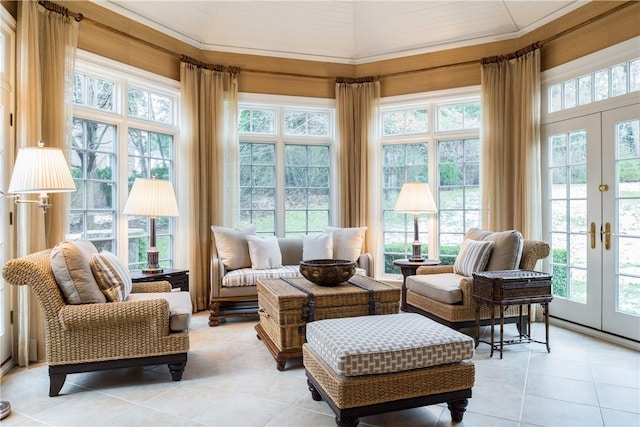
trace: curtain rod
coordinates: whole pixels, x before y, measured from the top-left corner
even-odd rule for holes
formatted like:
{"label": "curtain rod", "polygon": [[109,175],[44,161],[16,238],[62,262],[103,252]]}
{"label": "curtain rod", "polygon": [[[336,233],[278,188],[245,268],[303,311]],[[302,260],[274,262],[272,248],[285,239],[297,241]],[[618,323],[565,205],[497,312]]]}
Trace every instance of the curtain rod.
{"label": "curtain rod", "polygon": [[[49,1],[38,1],[38,3],[49,9],[48,4],[64,9],[69,16],[73,16],[77,20],[85,20],[97,26],[106,30],[136,41],[148,47],[155,49],[173,56],[179,59],[186,56],[140,38],[101,23],[93,19],[86,17],[79,13],[74,13],[63,7]],[[538,45],[538,49],[555,40],[573,32],[583,27],[635,4],[637,2],[630,0],[593,17],[587,20],[577,24],[534,44],[523,49],[529,49],[534,45]],[[480,64],[483,59],[475,59],[428,67],[379,75],[380,79],[395,77],[457,66],[475,64]],[[252,69],[241,69],[245,73],[262,74],[300,78],[313,79],[334,80],[339,77],[322,76],[318,75],[284,72]]]}
{"label": "curtain rod", "polygon": [[46,9],[57,13],[67,17],[71,16],[78,22],[82,21],[84,18],[83,14],[71,12],[69,9],[53,2],[49,1],[38,1],[38,4],[42,6]]}

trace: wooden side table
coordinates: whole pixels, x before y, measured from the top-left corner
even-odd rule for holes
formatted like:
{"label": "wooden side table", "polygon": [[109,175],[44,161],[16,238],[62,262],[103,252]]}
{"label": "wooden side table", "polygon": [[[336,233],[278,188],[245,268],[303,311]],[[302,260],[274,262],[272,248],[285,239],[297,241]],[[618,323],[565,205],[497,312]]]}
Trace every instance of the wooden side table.
{"label": "wooden side table", "polygon": [[[491,314],[491,334],[489,343],[491,347],[490,357],[493,356],[494,348],[498,350],[502,359],[504,345],[535,342],[545,344],[548,352],[550,352],[549,339],[549,312],[548,305],[553,298],[551,288],[551,276],[545,273],[525,270],[480,271],[473,274],[472,295],[477,303],[476,312],[475,338],[477,347],[479,342],[480,308],[482,304],[488,304]],[[504,342],[503,330],[504,326],[504,312],[507,306],[519,305],[519,338]],[[530,335],[531,327],[531,305],[535,303],[540,303],[544,309],[545,332],[545,341],[543,342],[532,339]],[[500,340],[499,345],[494,345],[495,306],[499,306],[500,316]],[[522,311],[522,305],[527,305],[529,312],[526,332],[523,330]]]}
{"label": "wooden side table", "polygon": [[130,271],[132,282],[136,283],[143,282],[161,281],[165,280],[169,282],[173,289],[179,289],[182,291],[189,291],[189,271],[184,269],[167,269],[165,268],[163,272],[157,273],[144,273],[140,270]]}
{"label": "wooden side table", "polygon": [[401,291],[401,300],[400,309],[403,311],[407,311],[406,294],[407,294],[406,281],[407,276],[416,275],[417,269],[421,266],[431,266],[440,265],[440,261],[438,260],[425,259],[420,261],[412,261],[408,259],[397,259],[393,261],[393,264],[400,267],[401,272],[403,276],[403,281]]}

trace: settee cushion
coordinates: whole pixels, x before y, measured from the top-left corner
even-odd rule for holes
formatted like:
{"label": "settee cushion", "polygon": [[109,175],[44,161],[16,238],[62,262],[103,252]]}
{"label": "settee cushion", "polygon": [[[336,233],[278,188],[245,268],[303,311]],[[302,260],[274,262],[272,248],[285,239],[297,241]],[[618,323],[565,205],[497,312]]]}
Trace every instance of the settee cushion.
{"label": "settee cushion", "polygon": [[90,262],[93,254],[97,253],[95,246],[89,240],[76,240],[74,241],[63,241],[59,243],[51,250],[50,257],[51,266],[54,276],[67,304],[105,303],[106,299],[94,277],[90,266]]}
{"label": "settee cushion", "polygon": [[366,316],[319,320],[307,324],[306,329],[307,345],[339,375],[350,377],[356,376],[397,372],[453,363],[472,358],[474,353],[474,339],[416,313],[401,313],[386,315]]}
{"label": "settee cushion", "polygon": [[510,230],[499,232],[495,232],[484,230],[477,228],[471,228],[465,235],[465,239],[481,240],[494,242],[494,246],[485,269],[489,271],[502,270],[512,270],[519,269],[523,248],[524,240],[522,234],[516,230]]}
{"label": "settee cushion", "polygon": [[91,269],[98,284],[107,301],[122,301],[126,300],[132,288],[132,280],[126,265],[119,260],[115,254],[107,251],[103,251],[100,253],[93,254],[90,264]]}
{"label": "settee cushion", "polygon": [[192,311],[192,305],[189,292],[181,291],[183,292],[138,293],[130,293],[126,301],[136,301],[147,300],[164,299],[169,303],[170,325],[170,331],[181,331],[188,330],[190,323]]}
{"label": "settee cushion", "polygon": [[251,268],[258,270],[277,268],[282,267],[282,257],[277,237],[271,236],[263,238],[251,235],[246,235],[251,263]]}
{"label": "settee cushion", "polygon": [[357,262],[363,248],[365,234],[367,227],[340,228],[328,226],[324,228],[324,232],[328,233],[332,233],[333,243],[333,258],[353,261]]}
{"label": "settee cushion", "polygon": [[442,273],[438,274],[414,275],[406,277],[406,289],[431,299],[448,304],[456,304],[461,302],[463,297],[459,284],[461,279],[466,277],[455,273]]}
{"label": "settee cushion", "polygon": [[454,273],[469,277],[475,272],[484,270],[490,256],[494,243],[493,241],[482,241],[467,239],[465,239],[462,244],[460,251],[454,262]]}
{"label": "settee cushion", "polygon": [[219,226],[212,226],[218,258],[222,261],[226,269],[232,270],[240,268],[244,268],[251,267],[251,261],[246,235],[256,235],[256,226],[252,224],[248,226],[235,229]]}
{"label": "settee cushion", "polygon": [[256,270],[251,268],[246,268],[230,271],[222,277],[222,287],[228,287],[255,286],[258,279],[268,279],[284,277],[285,278],[293,278],[301,276],[298,265],[285,265],[280,268],[260,270]]}
{"label": "settee cushion", "polygon": [[316,235],[306,235],[302,237],[303,243],[303,251],[302,260],[330,259],[333,258],[333,237],[332,233],[324,233]]}

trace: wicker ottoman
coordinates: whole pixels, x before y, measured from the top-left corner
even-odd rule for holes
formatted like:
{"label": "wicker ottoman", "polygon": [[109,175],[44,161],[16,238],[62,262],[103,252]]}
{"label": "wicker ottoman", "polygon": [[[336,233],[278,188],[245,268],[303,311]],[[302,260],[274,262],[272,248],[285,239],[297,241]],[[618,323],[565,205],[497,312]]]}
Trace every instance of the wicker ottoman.
{"label": "wicker ottoman", "polygon": [[307,342],[303,346],[303,361],[312,398],[318,401],[324,398],[335,413],[337,426],[357,426],[360,417],[415,407],[447,402],[454,423],[461,421],[471,394],[475,372],[471,359],[474,351],[474,342],[472,338],[420,315],[412,313],[396,314],[321,320],[307,324]]}

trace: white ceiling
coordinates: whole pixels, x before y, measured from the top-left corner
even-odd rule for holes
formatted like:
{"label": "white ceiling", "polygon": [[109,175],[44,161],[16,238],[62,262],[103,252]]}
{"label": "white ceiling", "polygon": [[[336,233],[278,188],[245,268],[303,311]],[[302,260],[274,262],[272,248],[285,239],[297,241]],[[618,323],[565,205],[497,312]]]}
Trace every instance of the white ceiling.
{"label": "white ceiling", "polygon": [[586,0],[559,0],[537,1],[502,0],[449,1],[419,0],[408,1],[400,0],[382,1],[364,0],[279,1],[213,0],[187,1],[93,0],[98,4],[204,50],[241,53],[300,59],[356,64],[417,54],[475,44],[519,37],[585,4]]}

